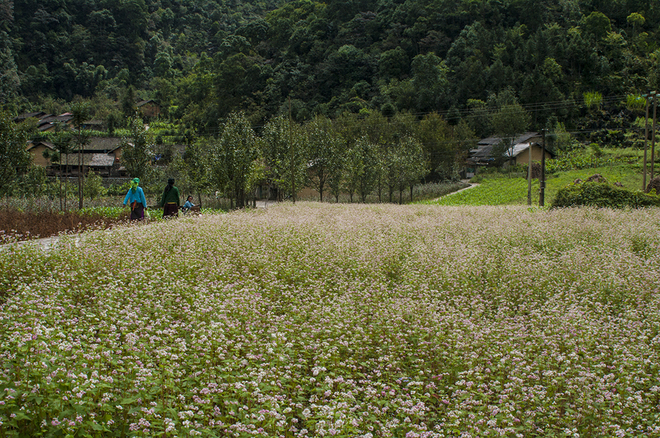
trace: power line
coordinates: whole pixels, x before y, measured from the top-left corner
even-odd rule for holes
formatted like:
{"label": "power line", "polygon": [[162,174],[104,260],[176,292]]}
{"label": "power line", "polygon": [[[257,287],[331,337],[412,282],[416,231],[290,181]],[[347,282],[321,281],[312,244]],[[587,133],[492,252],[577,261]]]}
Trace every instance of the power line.
{"label": "power line", "polygon": [[[476,109],[465,108],[457,109],[452,109],[439,111],[413,112],[409,114],[416,117],[422,117],[427,115],[436,114],[442,117],[447,121],[461,119],[473,119],[481,117],[488,117],[499,111],[499,108],[485,106],[487,107]],[[586,107],[582,99],[570,98],[568,99],[520,104],[520,107],[529,113],[536,113],[554,111],[567,110]],[[598,106],[622,103],[626,99],[628,95],[610,95],[608,96],[603,96],[598,105]],[[208,129],[204,129],[202,136],[216,135],[223,131],[220,127],[215,127]],[[264,128],[266,124],[253,125],[253,128],[258,130]],[[570,133],[585,133],[594,131],[582,130],[584,131],[574,131]],[[605,127],[600,129],[617,129],[615,128]],[[458,117],[448,117],[456,113]],[[219,124],[224,123],[220,119]]]}

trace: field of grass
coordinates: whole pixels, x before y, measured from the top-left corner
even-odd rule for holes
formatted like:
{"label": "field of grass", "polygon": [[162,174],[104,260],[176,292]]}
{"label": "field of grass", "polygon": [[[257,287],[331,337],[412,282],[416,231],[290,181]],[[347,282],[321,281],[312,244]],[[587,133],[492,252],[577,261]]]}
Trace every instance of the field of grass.
{"label": "field of grass", "polygon": [[[527,205],[528,182],[526,178],[516,177],[509,178],[506,174],[497,174],[488,176],[479,182],[479,186],[457,193],[446,196],[438,200],[423,202],[428,204],[456,206],[465,205],[479,206],[484,205]],[[635,169],[628,166],[619,165],[558,172],[546,178],[545,205],[550,205],[558,190],[578,179],[585,180],[595,174],[600,174],[611,182],[621,182],[624,187],[634,190],[642,190],[642,174]],[[540,189],[538,179],[533,179],[532,184],[532,205],[538,205]]]}
{"label": "field of grass", "polygon": [[78,246],[68,244],[68,236],[47,253],[29,244],[0,253],[0,437],[52,436],[381,437],[660,437],[660,224],[658,210],[613,211],[584,208],[547,211],[522,207],[460,207],[326,204],[298,203],[244,211],[84,233]]}
{"label": "field of grass", "polygon": [[[545,205],[550,205],[559,190],[578,179],[583,180],[599,173],[612,183],[619,182],[627,189],[642,190],[642,161],[643,151],[637,149],[603,148],[597,156],[589,147],[560,155],[557,159],[548,161],[548,173],[546,177]],[[419,203],[427,204],[455,206],[466,205],[478,206],[485,205],[527,205],[528,183],[526,177],[526,171],[515,173],[511,176],[505,172],[497,172],[494,168],[480,174],[475,178],[479,186],[466,191],[449,195],[439,200],[423,201]],[[540,188],[538,179],[532,179],[532,205],[538,205]],[[656,177],[660,168],[660,163],[656,163]],[[647,183],[651,179],[647,173]],[[650,164],[647,172],[650,172]]]}

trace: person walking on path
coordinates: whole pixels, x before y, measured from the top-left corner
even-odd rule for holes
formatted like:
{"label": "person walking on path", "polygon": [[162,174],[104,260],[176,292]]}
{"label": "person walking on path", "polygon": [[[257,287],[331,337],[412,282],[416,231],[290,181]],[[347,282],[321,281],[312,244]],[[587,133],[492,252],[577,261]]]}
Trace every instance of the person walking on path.
{"label": "person walking on path", "polygon": [[129,205],[131,209],[131,213],[130,220],[142,220],[144,217],[144,209],[147,208],[147,204],[145,196],[143,190],[139,185],[139,178],[134,178],[131,182],[131,186],[127,193],[123,203],[125,205]]}
{"label": "person walking on path", "polygon": [[163,217],[178,216],[178,211],[180,204],[180,196],[178,188],[174,186],[174,182],[175,182],[173,178],[169,178],[167,185],[164,190],[160,203],[160,206],[163,207]]}

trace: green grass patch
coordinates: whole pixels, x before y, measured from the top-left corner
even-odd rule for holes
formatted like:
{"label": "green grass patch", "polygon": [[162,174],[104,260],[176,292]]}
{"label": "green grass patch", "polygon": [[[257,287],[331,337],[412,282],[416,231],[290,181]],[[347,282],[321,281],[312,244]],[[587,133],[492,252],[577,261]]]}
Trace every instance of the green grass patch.
{"label": "green grass patch", "polygon": [[438,200],[425,202],[426,204],[443,205],[471,205],[475,206],[486,205],[499,205],[522,204],[526,202],[527,190],[527,181],[521,178],[496,177],[492,177],[483,180],[478,186],[452,194],[443,197]]}
{"label": "green grass patch", "polygon": [[[527,196],[528,184],[527,179],[518,177],[514,178],[509,178],[500,174],[485,175],[477,187],[448,195],[437,200],[424,202],[426,204],[459,206],[464,205],[523,205],[527,203]],[[558,172],[552,175],[548,175],[546,180],[545,201],[546,205],[550,205],[559,190],[579,179],[584,180],[595,174],[600,174],[612,183],[619,182],[626,188],[632,190],[642,190],[642,175],[637,168],[626,165],[611,166],[591,168]],[[540,188],[538,179],[533,179],[532,184],[532,204],[538,205]]]}

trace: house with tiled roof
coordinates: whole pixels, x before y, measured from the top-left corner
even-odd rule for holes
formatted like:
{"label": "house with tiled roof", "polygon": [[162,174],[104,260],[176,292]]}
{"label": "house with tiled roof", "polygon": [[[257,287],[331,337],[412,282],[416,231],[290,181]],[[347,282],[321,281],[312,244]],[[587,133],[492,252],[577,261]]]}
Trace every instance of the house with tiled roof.
{"label": "house with tiled roof", "polygon": [[555,156],[552,152],[542,147],[543,142],[541,133],[535,132],[527,132],[514,139],[512,146],[500,144],[504,140],[499,137],[489,137],[479,141],[476,148],[469,151],[469,155],[467,161],[468,167],[475,168],[492,165],[498,162],[498,153],[504,149],[503,157],[508,164],[527,164],[529,161],[529,155],[531,150],[533,162],[541,161],[544,152],[547,160]]}

